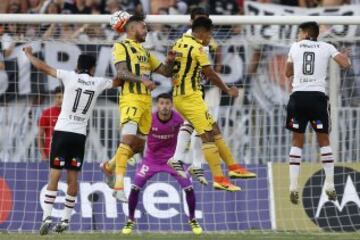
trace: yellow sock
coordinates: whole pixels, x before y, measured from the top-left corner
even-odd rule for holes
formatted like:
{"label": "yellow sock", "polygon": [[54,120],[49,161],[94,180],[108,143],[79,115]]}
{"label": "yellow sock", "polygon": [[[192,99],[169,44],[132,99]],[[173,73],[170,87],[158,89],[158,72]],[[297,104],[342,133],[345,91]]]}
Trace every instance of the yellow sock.
{"label": "yellow sock", "polygon": [[212,173],[213,177],[216,177],[223,176],[223,173],[221,167],[221,160],[218,149],[214,143],[206,143],[202,145],[202,150],[205,158],[209,165],[209,167]]}
{"label": "yellow sock", "polygon": [[225,142],[221,134],[214,136],[215,143],[218,149],[220,156],[226,164],[228,166],[235,164],[237,164],[236,163],[231,152],[229,148]]}
{"label": "yellow sock", "polygon": [[124,177],[126,173],[127,160],[131,158],[134,154],[132,150],[129,145],[124,144],[120,144],[120,145],[117,150],[115,157],[116,161],[116,166],[115,171],[116,175],[116,179],[114,187],[114,189],[123,189],[124,187]]}
{"label": "yellow sock", "polygon": [[116,164],[116,155],[114,155],[112,159],[109,161],[108,160],[108,164],[106,166],[108,170],[113,171],[115,170]]}

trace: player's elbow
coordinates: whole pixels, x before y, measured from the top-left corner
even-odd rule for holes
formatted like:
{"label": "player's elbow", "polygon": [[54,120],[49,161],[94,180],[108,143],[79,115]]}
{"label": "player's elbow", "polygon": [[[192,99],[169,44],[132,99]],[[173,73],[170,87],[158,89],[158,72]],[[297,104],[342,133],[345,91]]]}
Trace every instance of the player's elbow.
{"label": "player's elbow", "polygon": [[287,69],[285,73],[285,75],[288,79],[289,78],[293,76],[293,71],[288,69]]}

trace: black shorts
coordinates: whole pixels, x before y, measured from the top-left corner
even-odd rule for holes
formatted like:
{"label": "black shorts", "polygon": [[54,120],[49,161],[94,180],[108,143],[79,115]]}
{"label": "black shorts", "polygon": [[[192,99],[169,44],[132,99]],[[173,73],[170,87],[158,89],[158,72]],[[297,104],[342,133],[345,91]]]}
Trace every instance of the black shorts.
{"label": "black shorts", "polygon": [[56,169],[64,169],[80,171],[82,167],[84,155],[84,152],[86,137],[85,135],[70,132],[58,131],[54,131],[51,144],[50,159],[50,167]]}
{"label": "black shorts", "polygon": [[287,107],[287,111],[286,128],[294,132],[300,133],[304,133],[309,122],[314,130],[319,133],[329,133],[331,124],[330,123],[330,106],[328,101],[328,97],[322,92],[299,92],[301,91],[291,94]]}

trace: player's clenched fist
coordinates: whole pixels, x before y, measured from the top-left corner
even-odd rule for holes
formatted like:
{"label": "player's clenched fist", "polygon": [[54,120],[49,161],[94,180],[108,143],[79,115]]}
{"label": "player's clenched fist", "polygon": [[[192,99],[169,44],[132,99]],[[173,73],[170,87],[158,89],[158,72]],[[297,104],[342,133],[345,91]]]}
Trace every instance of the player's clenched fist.
{"label": "player's clenched fist", "polygon": [[227,92],[228,95],[232,97],[237,97],[239,95],[239,91],[237,87],[233,86],[229,88]]}

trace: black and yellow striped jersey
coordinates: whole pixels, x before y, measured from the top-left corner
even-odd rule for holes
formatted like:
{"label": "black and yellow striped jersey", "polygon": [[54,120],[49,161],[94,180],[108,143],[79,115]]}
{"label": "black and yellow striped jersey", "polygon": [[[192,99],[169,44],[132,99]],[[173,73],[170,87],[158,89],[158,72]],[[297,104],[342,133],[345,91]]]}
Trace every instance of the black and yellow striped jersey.
{"label": "black and yellow striped jersey", "polygon": [[188,95],[197,92],[201,93],[200,72],[203,67],[211,64],[203,45],[202,46],[201,41],[195,38],[189,34],[184,34],[182,38],[178,39],[173,46],[172,50],[176,51],[176,55],[175,64],[173,70],[173,86],[174,84],[173,94],[174,96],[183,95]]}
{"label": "black and yellow striped jersey", "polygon": [[[126,62],[129,71],[138,76],[142,76],[145,75],[150,76],[151,72],[155,71],[160,67],[161,63],[156,57],[147,50],[138,42],[130,39],[125,40],[120,42],[116,42],[113,47],[113,63]],[[140,82],[136,83],[127,81],[126,80],[122,88],[122,95],[133,94],[146,95],[150,95],[150,91]]]}

